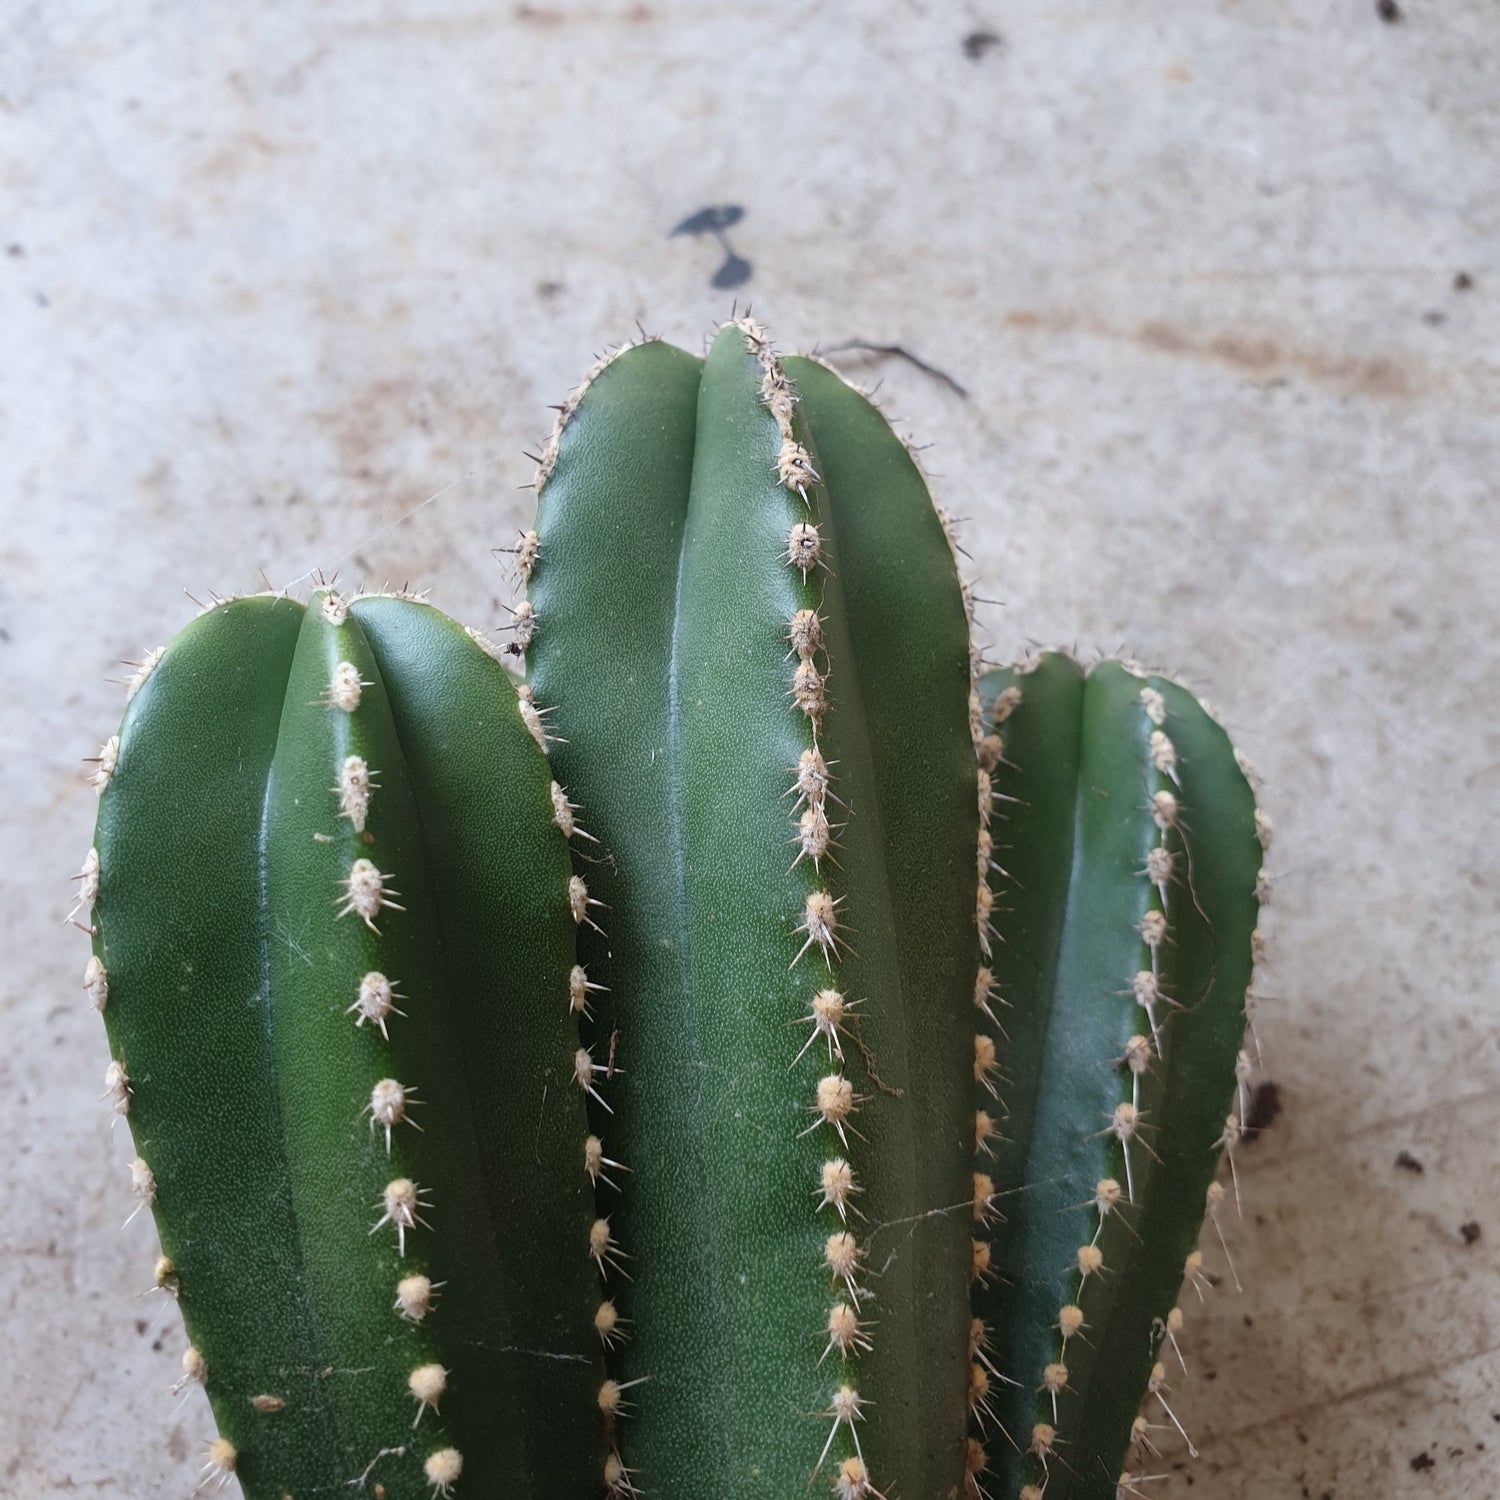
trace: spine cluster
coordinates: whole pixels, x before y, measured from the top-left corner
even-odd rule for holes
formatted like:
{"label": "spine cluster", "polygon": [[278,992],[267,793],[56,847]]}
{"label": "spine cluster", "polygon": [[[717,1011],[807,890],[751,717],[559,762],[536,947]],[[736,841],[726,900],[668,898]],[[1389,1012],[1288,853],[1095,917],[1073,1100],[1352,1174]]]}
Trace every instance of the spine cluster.
{"label": "spine cluster", "polygon": [[[792,1061],[794,1067],[810,1051],[826,1054],[827,1071],[818,1078],[807,1106],[810,1121],[801,1134],[820,1134],[830,1145],[811,1190],[827,1232],[822,1243],[822,1268],[832,1292],[824,1326],[817,1333],[823,1344],[820,1364],[836,1361],[840,1374],[820,1415],[831,1424],[813,1472],[815,1477],[834,1456],[833,1493],[841,1500],[879,1497],[862,1455],[859,1431],[868,1403],[858,1390],[854,1362],[873,1349],[874,1324],[863,1313],[871,1291],[864,1285],[865,1253],[854,1228],[861,1216],[854,1200],[861,1191],[852,1158],[859,1136],[852,1120],[865,1100],[845,1072],[844,1040],[859,1003],[845,995],[837,971],[846,946],[847,916],[831,882],[836,826],[832,810],[839,802],[821,743],[827,713],[829,662],[812,580],[828,567],[826,542],[818,527],[818,472],[793,426],[797,392],[776,359],[764,329],[748,317],[737,324],[761,370],[760,399],[776,422],[779,439],[775,473],[782,488],[801,502],[802,512],[787,529],[782,563],[798,577],[799,605],[781,625],[790,665],[789,708],[804,724],[806,741],[791,772],[792,869],[810,864],[813,876],[794,932],[801,940],[789,967],[799,971],[807,958],[822,971],[812,980],[804,1013],[795,1019],[808,1030]],[[844,1457],[833,1455],[842,1428],[847,1434]]]}
{"label": "spine cluster", "polygon": [[[399,1169],[384,1185],[373,1207],[377,1214],[369,1232],[394,1234],[399,1261],[407,1261],[409,1238],[415,1262],[420,1235],[435,1232],[429,1215],[435,1212],[430,1190]],[[354,916],[378,944],[384,911],[404,912],[390,874],[365,856],[351,857],[335,898],[335,920]],[[369,1023],[386,1044],[405,1017],[397,1002],[407,999],[381,966],[351,978],[342,1008],[357,1030]],[[418,1128],[412,1114],[421,1107],[416,1087],[386,1075],[372,1081],[361,1111],[389,1159],[397,1132]],[[359,847],[379,788],[378,775],[361,755],[336,753],[330,795]],[[334,664],[320,706],[335,719],[332,743],[347,749],[372,683],[346,658]],[[403,1263],[392,1290],[392,1317],[414,1324],[424,1324],[438,1304],[438,1289],[420,1265],[408,1269]],[[414,1428],[429,1411],[438,1416],[450,1374],[439,1361],[423,1360],[406,1373],[406,1394],[414,1404]],[[423,1472],[436,1495],[448,1495],[463,1471],[463,1456],[456,1446],[432,1448],[423,1459]],[[319,603],[323,618],[337,631],[347,626],[350,600],[330,589]]]}
{"label": "spine cluster", "polygon": [[[600,1278],[601,1296],[592,1321],[609,1366],[610,1356],[629,1336],[629,1322],[616,1307],[614,1283],[630,1279],[625,1264],[629,1257],[613,1232],[610,1215],[600,1212],[590,1227],[586,1251]],[[635,1407],[627,1393],[646,1380],[620,1381],[607,1373],[596,1395],[607,1442],[603,1479],[608,1500],[628,1500],[640,1493],[619,1449],[619,1426]],[[622,351],[622,347],[600,357],[558,409],[552,432],[537,462],[533,488],[539,495],[555,465],[563,430],[592,382]],[[599,1088],[620,1073],[613,1060],[613,1042],[605,1060],[596,1059],[594,1048],[579,1041],[570,1072],[577,1087],[606,1116],[614,1113]],[[590,1132],[583,1143],[583,1164],[600,1211],[605,1189],[617,1195],[621,1190],[618,1175],[631,1169],[608,1154],[601,1135]],[[496,659],[520,665],[540,625],[532,602],[523,595],[510,609],[512,640],[501,650],[491,650]],[[583,964],[574,964],[568,979],[568,1007],[581,1031],[594,1020],[591,997],[604,992],[606,987],[591,980]],[[544,754],[557,739],[546,722],[555,707],[539,707],[527,682],[516,684],[518,708],[525,725]],[[575,924],[603,933],[594,915],[604,904],[590,895],[585,880],[576,873],[568,880],[567,901]],[[561,784],[551,782],[553,821],[567,839],[598,842],[577,823],[578,804],[571,802]],[[521,590],[527,589],[542,558],[538,531],[529,528],[510,550]]]}
{"label": "spine cluster", "polygon": [[[975,916],[982,959],[975,978],[973,1001],[976,1013],[973,1071],[977,1099],[974,1124],[973,1221],[971,1283],[977,1288],[994,1280],[990,1231],[997,1219],[994,1183],[987,1169],[1005,1119],[999,1095],[1000,1071],[996,1038],[1004,1036],[994,1006],[1003,1003],[989,961],[997,934],[994,924],[995,902],[990,876],[1003,873],[994,857],[995,843],[991,825],[996,797],[993,778],[1004,754],[1000,726],[1020,702],[1021,690],[1013,685],[998,697],[987,727],[976,686],[970,697],[970,727],[978,763],[977,784],[979,823],[976,858],[977,882]],[[970,1497],[983,1496],[982,1477],[988,1465],[986,1446],[990,1427],[997,1424],[990,1402],[992,1382],[1004,1378],[993,1360],[989,1326],[977,1315],[971,1319],[968,1354],[970,1433],[966,1443],[965,1482]],[[973,625],[973,592],[965,586],[965,602]],[[970,664],[976,682],[983,664],[976,658]]]}

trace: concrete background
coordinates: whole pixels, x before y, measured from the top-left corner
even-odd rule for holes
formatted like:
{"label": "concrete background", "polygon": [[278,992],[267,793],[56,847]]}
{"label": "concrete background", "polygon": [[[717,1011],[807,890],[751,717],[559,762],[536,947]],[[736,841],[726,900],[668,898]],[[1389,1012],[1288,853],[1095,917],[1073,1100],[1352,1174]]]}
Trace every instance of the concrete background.
{"label": "concrete background", "polygon": [[0,1196],[0,1491],[19,1496],[188,1495],[211,1427],[201,1397],[172,1401],[181,1326],[147,1297],[153,1230],[128,1214],[127,1142],[97,1099],[108,1048],[78,988],[86,943],[61,922],[94,811],[81,764],[120,713],[117,660],[162,642],[193,613],[181,592],[291,584],[315,568],[432,583],[437,603],[492,624],[510,587],[490,555],[527,517],[525,447],[590,355],[636,320],[692,347],[729,308],[714,241],[667,232],[706,204],[742,205],[730,244],[753,268],[741,290],[787,346],[899,343],[960,382],[968,398],[902,359],[846,359],[922,441],[942,499],[961,516],[997,658],[1040,640],[1119,650],[1180,670],[1219,704],[1264,776],[1277,827],[1273,965],[1259,1030],[1282,1113],[1240,1162],[1248,1222],[1231,1230],[1244,1289],[1191,1305],[1179,1411],[1205,1454],[1150,1497],[1486,1497],[1500,1489],[1500,1091],[1495,971],[1500,788],[1496,619],[1500,16],[1491,0],[1401,0],[1402,19],[1382,21],[1372,0],[1000,0],[519,6],[464,0],[257,4],[11,0],[0,17],[0,723],[4,767],[0,1092],[10,1123]]}

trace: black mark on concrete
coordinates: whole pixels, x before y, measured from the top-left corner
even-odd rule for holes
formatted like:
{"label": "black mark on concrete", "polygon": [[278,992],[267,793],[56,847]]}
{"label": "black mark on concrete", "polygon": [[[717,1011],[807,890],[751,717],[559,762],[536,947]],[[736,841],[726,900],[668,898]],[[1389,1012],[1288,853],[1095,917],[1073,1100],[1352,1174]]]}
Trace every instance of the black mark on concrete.
{"label": "black mark on concrete", "polygon": [[1245,1142],[1252,1142],[1276,1120],[1282,1108],[1281,1089],[1275,1082],[1267,1080],[1259,1084],[1252,1093],[1242,1131]]}
{"label": "black mark on concrete", "polygon": [[852,351],[868,354],[879,357],[892,357],[904,360],[919,370],[947,386],[963,399],[968,399],[969,391],[948,373],[925,361],[900,344],[881,344],[860,340],[853,340],[820,351],[831,356]]}
{"label": "black mark on concrete", "polygon": [[716,240],[725,257],[711,279],[711,286],[720,290],[737,288],[747,283],[752,275],[752,264],[735,253],[724,232],[744,218],[744,208],[737,204],[708,205],[683,220],[670,231],[669,237],[684,235],[695,237],[710,236]]}

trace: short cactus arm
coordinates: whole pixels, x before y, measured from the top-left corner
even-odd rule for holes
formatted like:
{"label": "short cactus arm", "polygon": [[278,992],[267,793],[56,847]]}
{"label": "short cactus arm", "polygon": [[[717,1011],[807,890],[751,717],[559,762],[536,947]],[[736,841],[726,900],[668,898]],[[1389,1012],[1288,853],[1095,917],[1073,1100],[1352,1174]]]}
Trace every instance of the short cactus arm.
{"label": "short cactus arm", "polygon": [[990,674],[982,686],[998,735],[995,891],[1007,941],[993,960],[998,996],[1012,1007],[985,1024],[1000,1061],[994,1084],[1006,1111],[992,1149],[996,1184],[1015,1206],[991,1236],[993,1279],[975,1295],[1000,1377],[989,1396],[994,1422],[1010,1436],[989,1442],[989,1462],[1004,1487],[1034,1486],[1087,1500],[1111,1498],[1203,1215],[1234,1084],[1250,967],[1259,857],[1252,795],[1222,732],[1180,688],[1108,662],[1087,677],[1067,658],[1048,655],[1026,672]]}
{"label": "short cactus arm", "polygon": [[[1232,1160],[1246,1101],[1235,1081],[1246,1071],[1246,999],[1252,976],[1263,845],[1253,792],[1223,728],[1176,682],[1152,674],[1146,685],[1161,696],[1165,732],[1176,756],[1173,776],[1157,771],[1157,791],[1170,791],[1179,805],[1181,822],[1165,841],[1179,861],[1167,904],[1169,928],[1159,954],[1162,990],[1175,1004],[1164,1025],[1165,1060],[1151,1086],[1153,1160],[1145,1200],[1134,1222],[1141,1239],[1120,1246],[1120,1284],[1108,1324],[1097,1333],[1095,1385],[1150,1386],[1154,1364],[1165,1363],[1168,1381],[1181,1381],[1186,1373],[1174,1342],[1164,1341],[1162,1331],[1190,1321],[1206,1284],[1194,1256],[1204,1215],[1236,1217],[1237,1183],[1226,1188],[1215,1180],[1224,1155]],[[1120,1402],[1090,1400],[1084,1407],[1075,1437],[1081,1461],[1095,1464],[1120,1451],[1131,1431]],[[1170,1426],[1165,1393],[1148,1395],[1143,1415],[1159,1429]]]}
{"label": "short cactus arm", "polygon": [[[101,801],[98,955],[110,978],[105,1022],[131,1076],[130,1123],[154,1177],[154,1209],[224,1440],[215,1461],[232,1464],[251,1500],[369,1480],[393,1497],[418,1497],[456,1482],[528,1496],[584,1492],[599,1481],[603,1456],[583,1100],[572,1079],[570,868],[545,762],[522,722],[510,682],[479,647],[425,606],[403,599],[347,603],[326,594],[305,612],[283,601],[241,601],[214,609],[169,647],[127,714],[116,771]],[[215,707],[231,735],[188,730],[204,684],[241,690]],[[229,891],[195,863],[200,846],[241,874]],[[532,1284],[539,1261],[553,1269],[544,1294]],[[181,1100],[207,1101],[196,1119]],[[200,901],[216,920],[195,924]]]}

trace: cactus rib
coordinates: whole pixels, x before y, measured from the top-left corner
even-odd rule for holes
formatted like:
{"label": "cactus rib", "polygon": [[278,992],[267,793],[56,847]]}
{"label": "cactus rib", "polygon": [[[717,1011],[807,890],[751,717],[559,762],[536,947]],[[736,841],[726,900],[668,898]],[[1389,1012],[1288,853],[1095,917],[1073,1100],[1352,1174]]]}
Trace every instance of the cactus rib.
{"label": "cactus rib", "polygon": [[1003,1070],[1004,1121],[988,1147],[1000,1192],[1024,1191],[1025,1210],[995,1224],[988,1241],[992,1275],[975,1292],[999,1380],[988,1393],[993,1424],[1012,1439],[988,1444],[987,1463],[1007,1489],[1069,1497],[1112,1496],[1143,1391],[1160,1413],[1165,1373],[1157,1367],[1167,1334],[1181,1321],[1177,1298],[1223,1146],[1244,1022],[1260,853],[1253,796],[1220,729],[1177,684],[1110,662],[1087,674],[1062,655],[1045,655],[1030,670],[989,674],[980,689],[996,719],[995,786],[1005,817],[995,823],[1006,872],[991,875],[1007,938],[992,960],[994,985],[1010,1009],[980,1021]]}
{"label": "cactus rib", "polygon": [[[846,1494],[923,1493],[961,1480],[969,1123],[961,1098],[933,1086],[965,1066],[972,960],[972,867],[974,768],[967,750],[968,641],[958,581],[942,529],[906,452],[864,401],[810,362],[784,370],[753,323],[724,329],[703,365],[653,343],[621,353],[573,400],[541,466],[529,666],[538,697],[559,706],[554,760],[591,810],[606,858],[598,889],[614,911],[609,945],[585,943],[589,968],[608,984],[629,1077],[617,1124],[634,1161],[650,1160],[620,1218],[635,1280],[621,1295],[635,1322],[620,1370],[650,1379],[626,1442],[661,1494],[779,1495],[819,1474]],[[894,544],[909,562],[901,633],[884,620],[884,551]],[[919,899],[907,904],[908,864],[926,877]],[[613,675],[590,669],[605,649],[620,658]]]}
{"label": "cactus rib", "polygon": [[[205,1384],[220,1429],[210,1464],[236,1474],[251,1500],[366,1479],[394,1498],[465,1486],[522,1495],[581,1493],[603,1472],[595,1282],[587,1251],[594,1196],[585,1168],[583,1100],[568,1088],[576,1042],[567,999],[574,955],[566,842],[552,821],[551,774],[525,732],[510,681],[447,619],[403,598],[342,599],[330,591],[306,610],[283,598],[249,598],[209,609],[161,655],[132,698],[99,816],[95,957],[109,987],[104,1013],[141,1162],[135,1176],[156,1217],[168,1266],[157,1274],[179,1297],[193,1342],[184,1371]],[[524,1279],[541,1262],[554,1268],[545,1297]]]}

